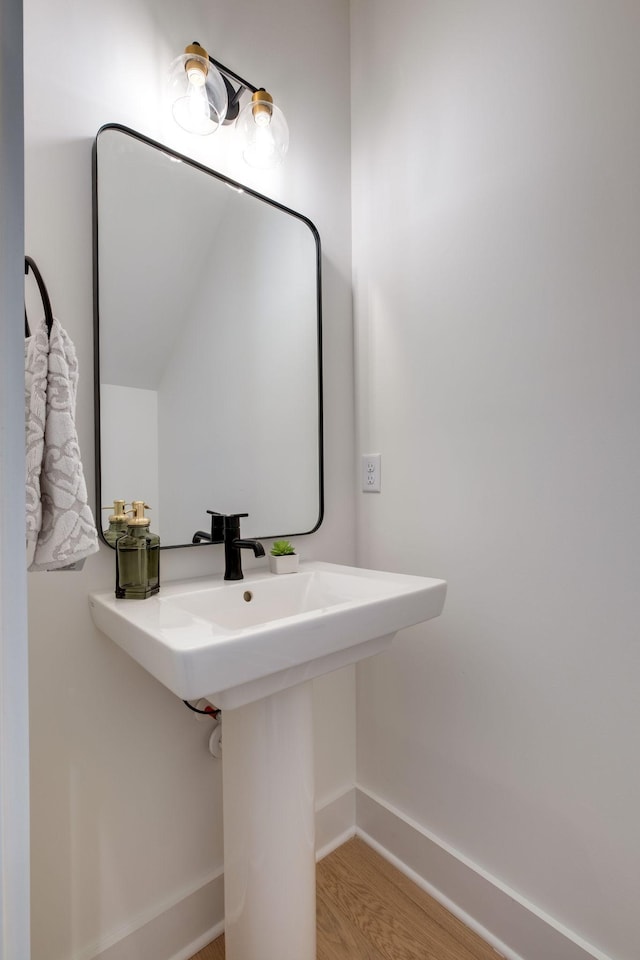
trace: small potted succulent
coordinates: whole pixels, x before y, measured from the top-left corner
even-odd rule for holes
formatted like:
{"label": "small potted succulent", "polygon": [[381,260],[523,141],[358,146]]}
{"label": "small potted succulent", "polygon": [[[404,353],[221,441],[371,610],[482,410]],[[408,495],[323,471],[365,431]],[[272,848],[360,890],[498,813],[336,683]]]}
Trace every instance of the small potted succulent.
{"label": "small potted succulent", "polygon": [[299,558],[292,544],[287,540],[276,540],[273,544],[269,556],[269,566],[272,573],[282,574],[283,573],[293,573],[297,572]]}

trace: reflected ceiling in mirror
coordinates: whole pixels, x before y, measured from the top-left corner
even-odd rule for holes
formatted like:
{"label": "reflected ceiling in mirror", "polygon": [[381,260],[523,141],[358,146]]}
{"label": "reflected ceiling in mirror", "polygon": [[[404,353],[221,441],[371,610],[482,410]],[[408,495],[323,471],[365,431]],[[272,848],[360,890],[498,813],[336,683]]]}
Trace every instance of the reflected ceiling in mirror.
{"label": "reflected ceiling in mirror", "polygon": [[94,150],[96,462],[98,504],[107,505],[115,499],[144,499],[151,507],[151,525],[165,547],[190,545],[195,530],[208,530],[207,510],[249,514],[242,527],[243,535],[255,537],[292,536],[317,529],[323,512],[320,242],[316,228],[307,218],[126,128],[110,124],[99,131]]}

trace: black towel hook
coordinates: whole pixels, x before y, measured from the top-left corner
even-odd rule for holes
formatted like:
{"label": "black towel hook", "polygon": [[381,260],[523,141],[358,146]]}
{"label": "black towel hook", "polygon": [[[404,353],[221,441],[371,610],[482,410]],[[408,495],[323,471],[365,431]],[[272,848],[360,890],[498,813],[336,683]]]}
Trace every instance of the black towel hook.
{"label": "black towel hook", "polygon": [[[43,305],[48,335],[50,335],[53,322],[53,314],[50,299],[46,285],[38,267],[33,259],[28,254],[25,258],[25,276],[28,275],[29,269],[31,269],[37,282]],[[29,326],[25,306],[25,337],[30,335]]]}

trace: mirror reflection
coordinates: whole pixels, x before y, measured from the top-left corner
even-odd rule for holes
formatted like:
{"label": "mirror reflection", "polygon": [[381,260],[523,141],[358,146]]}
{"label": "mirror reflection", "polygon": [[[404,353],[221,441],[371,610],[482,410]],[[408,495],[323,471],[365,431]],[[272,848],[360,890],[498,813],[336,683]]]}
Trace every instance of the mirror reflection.
{"label": "mirror reflection", "polygon": [[319,236],[310,220],[127,129],[110,124],[97,134],[95,155],[97,484],[101,504],[144,498],[151,507],[152,527],[165,547],[190,544],[194,531],[208,528],[207,508],[223,513],[249,513],[242,526],[243,537],[291,536],[316,529],[322,518],[322,472]]}

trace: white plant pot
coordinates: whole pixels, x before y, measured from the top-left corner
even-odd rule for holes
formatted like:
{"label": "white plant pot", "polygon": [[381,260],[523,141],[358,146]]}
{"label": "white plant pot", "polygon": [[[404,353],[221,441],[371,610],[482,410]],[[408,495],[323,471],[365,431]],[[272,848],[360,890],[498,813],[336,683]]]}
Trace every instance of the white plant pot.
{"label": "white plant pot", "polygon": [[298,566],[299,558],[297,554],[278,556],[268,555],[270,572],[277,574],[294,573],[298,571]]}

